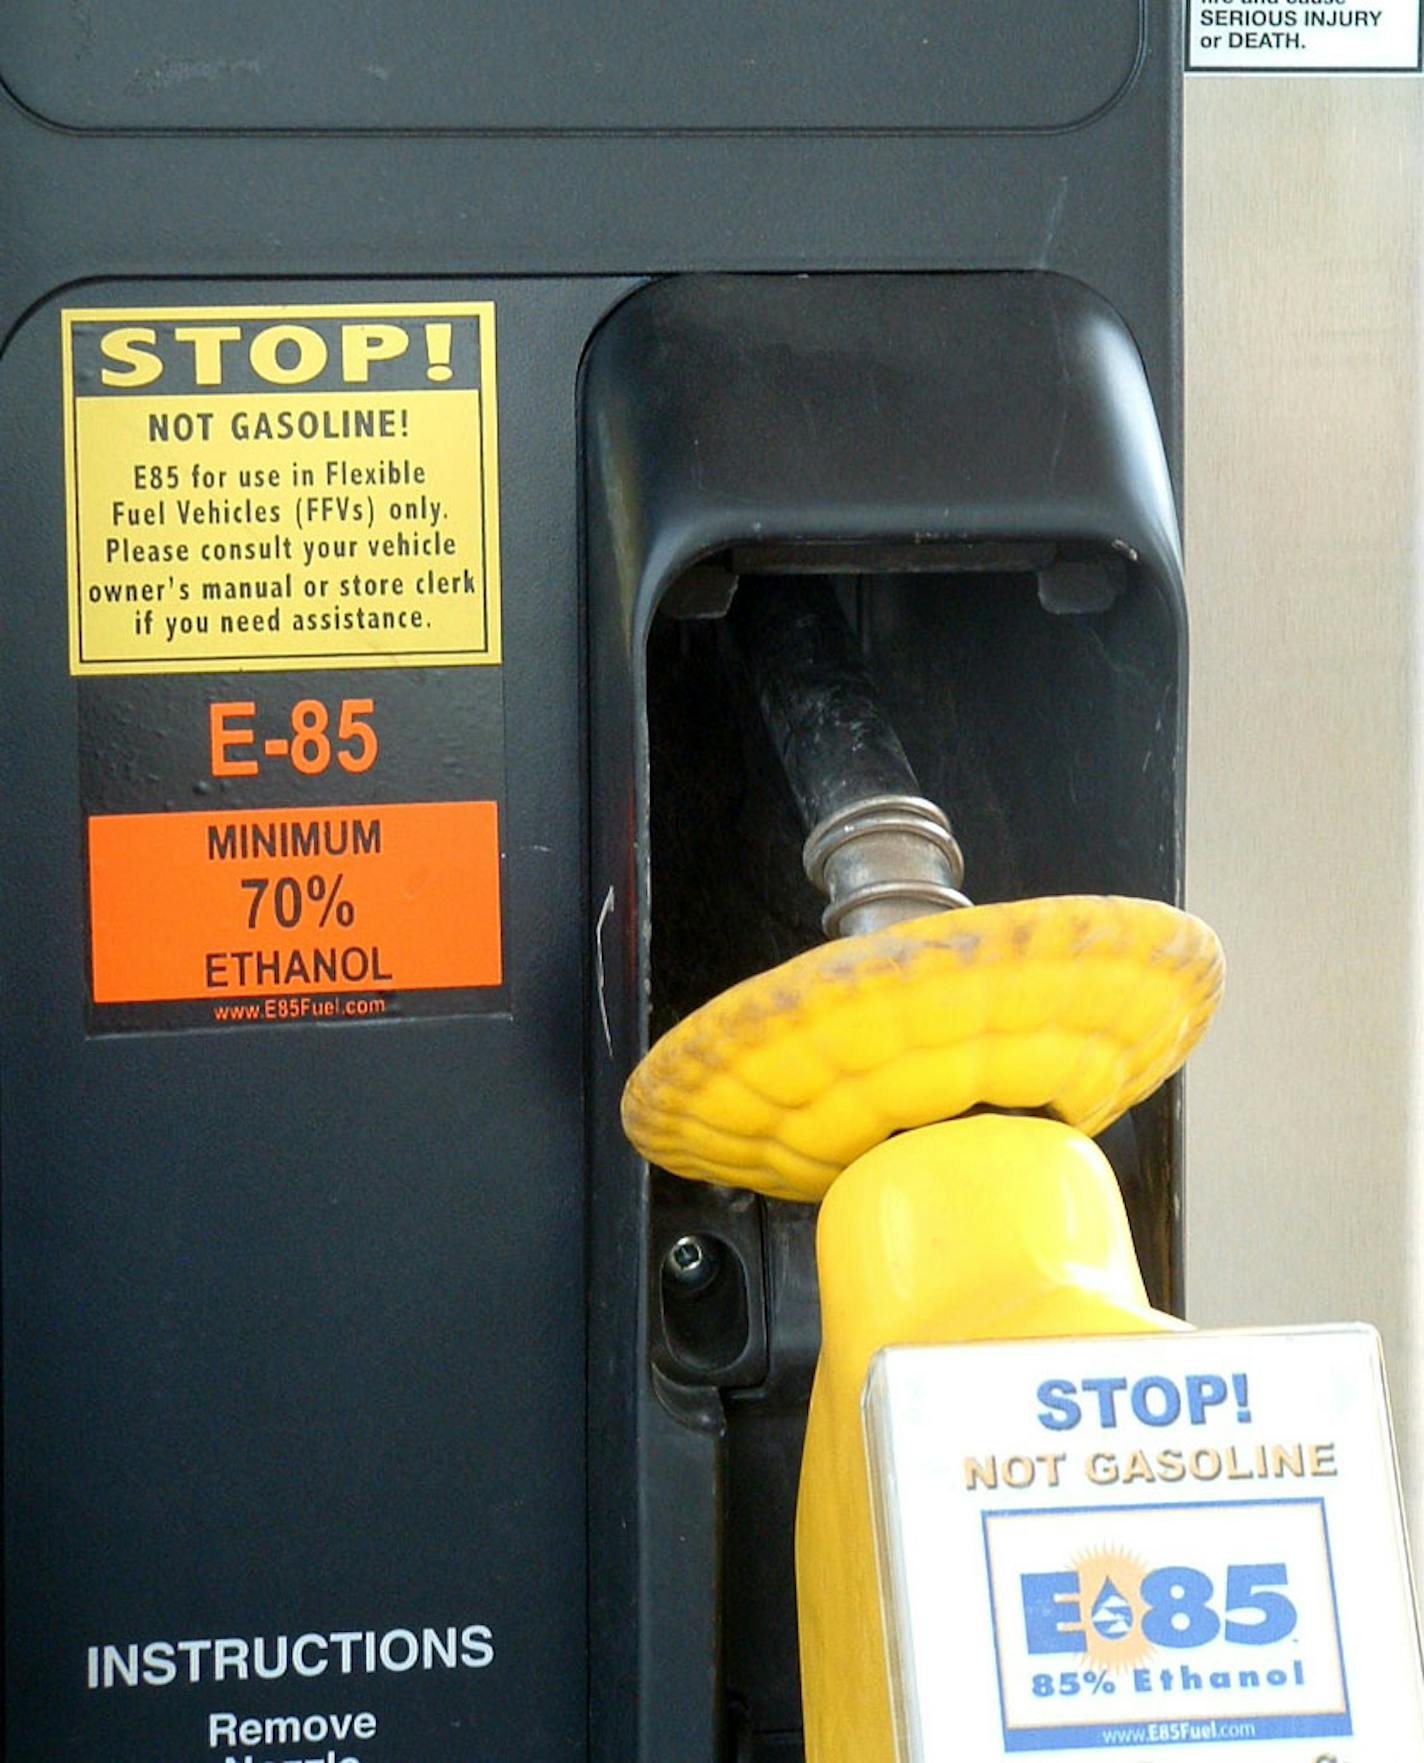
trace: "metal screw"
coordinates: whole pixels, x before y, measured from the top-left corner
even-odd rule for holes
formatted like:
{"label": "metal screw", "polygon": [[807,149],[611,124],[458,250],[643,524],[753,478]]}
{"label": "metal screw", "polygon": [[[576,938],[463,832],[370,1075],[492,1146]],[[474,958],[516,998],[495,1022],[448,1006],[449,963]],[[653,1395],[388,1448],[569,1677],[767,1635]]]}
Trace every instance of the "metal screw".
{"label": "metal screw", "polygon": [[698,1235],[685,1235],[676,1240],[667,1253],[665,1263],[668,1276],[684,1287],[695,1287],[705,1284],[714,1270],[714,1258],[706,1241]]}

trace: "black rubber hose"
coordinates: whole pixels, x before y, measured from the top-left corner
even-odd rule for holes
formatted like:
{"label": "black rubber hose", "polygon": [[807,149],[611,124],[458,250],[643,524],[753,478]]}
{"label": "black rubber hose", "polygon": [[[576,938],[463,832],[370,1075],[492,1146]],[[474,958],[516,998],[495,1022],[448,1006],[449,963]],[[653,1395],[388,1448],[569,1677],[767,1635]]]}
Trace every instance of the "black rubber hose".
{"label": "black rubber hose", "polygon": [[743,577],[728,613],[728,629],[749,672],[757,698],[808,832],[832,813],[873,795],[921,795],[920,787],[897,734],[887,718],[828,577]]}

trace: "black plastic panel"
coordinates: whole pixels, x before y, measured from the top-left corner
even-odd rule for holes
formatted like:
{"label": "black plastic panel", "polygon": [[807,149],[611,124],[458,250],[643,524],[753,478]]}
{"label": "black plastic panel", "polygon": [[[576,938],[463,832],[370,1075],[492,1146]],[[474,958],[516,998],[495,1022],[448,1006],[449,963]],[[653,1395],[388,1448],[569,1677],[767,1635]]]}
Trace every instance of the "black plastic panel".
{"label": "black plastic panel", "polygon": [[[86,922],[77,687],[67,668],[59,301],[34,312],[0,358],[0,567],[6,587],[0,695],[15,735],[0,747],[0,788],[8,829],[0,926],[0,1070],[3,1074],[5,1745],[11,1763],[210,1756],[209,1716],[374,1711],[380,1752],[444,1763],[487,1757],[580,1763],[585,1756],[584,1227],[582,1056],[584,951],[575,384],[586,335],[628,284],[461,284],[421,288],[427,298],[496,300],[510,459],[502,506],[507,610],[503,700],[512,731],[504,844],[510,1008],[507,1015],[86,1036]],[[345,1675],[339,1645],[306,1653],[319,1675],[214,1680],[212,1649],[176,1661],[175,1680],[86,1689],[88,1649],[206,1640],[296,1636],[488,1625],[495,1657],[483,1668],[364,1669],[364,1641]],[[479,739],[461,669],[365,670],[361,691],[400,691],[429,744],[388,751],[392,791],[440,785],[451,744]],[[177,809],[200,799],[171,738],[227,678],[142,679],[132,713],[169,744],[132,762]],[[188,284],[94,289],[106,305],[293,300],[289,283],[242,290]],[[390,284],[303,290],[334,301],[393,298]]]}
{"label": "black plastic panel", "polygon": [[520,0],[390,0],[354,7],[345,0],[254,0],[240,8],[170,0],[11,1],[0,29],[0,74],[20,101],[50,121],[84,129],[441,129],[519,131],[657,130],[1045,130],[1078,123],[1110,103],[1130,80],[1141,48],[1141,0],[1099,0],[1090,29],[1064,0],[904,0],[849,10],[832,0],[716,0],[594,0],[562,9]]}

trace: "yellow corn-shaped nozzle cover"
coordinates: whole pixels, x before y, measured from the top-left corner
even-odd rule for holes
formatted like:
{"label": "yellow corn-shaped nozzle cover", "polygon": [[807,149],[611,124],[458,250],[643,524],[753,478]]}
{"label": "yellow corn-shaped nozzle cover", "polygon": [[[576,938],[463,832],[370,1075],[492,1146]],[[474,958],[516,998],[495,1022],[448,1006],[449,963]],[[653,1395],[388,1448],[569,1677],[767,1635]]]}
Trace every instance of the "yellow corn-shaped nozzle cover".
{"label": "yellow corn-shaped nozzle cover", "polygon": [[901,1134],[860,1157],[836,1180],[821,1209],[817,1246],[823,1329],[802,1467],[797,1522],[797,1579],[807,1763],[895,1763],[861,1411],[862,1392],[871,1358],[882,1346],[1021,1337],[1139,1332],[1184,1326],[1148,1306],[1114,1173],[1094,1143],[1058,1121],[985,1114]]}
{"label": "yellow corn-shaped nozzle cover", "polygon": [[648,1160],[681,1175],[799,1200],[818,1200],[845,1166],[893,1133],[961,1115],[978,1106],[1042,1110],[1094,1135],[1174,1073],[1198,1039],[1219,997],[1223,965],[1216,937],[1201,921],[1156,901],[1070,895],[983,906],[939,914],[817,948],[728,990],[691,1015],[655,1045],[628,1081],[623,1103],[624,1130]]}

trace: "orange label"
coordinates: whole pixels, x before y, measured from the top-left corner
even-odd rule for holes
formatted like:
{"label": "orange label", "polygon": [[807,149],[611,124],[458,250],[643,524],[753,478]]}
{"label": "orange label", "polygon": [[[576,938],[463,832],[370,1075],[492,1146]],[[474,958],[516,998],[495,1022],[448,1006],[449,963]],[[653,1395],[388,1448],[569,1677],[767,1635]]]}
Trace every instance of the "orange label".
{"label": "orange label", "polygon": [[502,978],[497,807],[492,801],[291,810],[94,816],[88,821],[93,989],[95,1004],[496,986]]}

